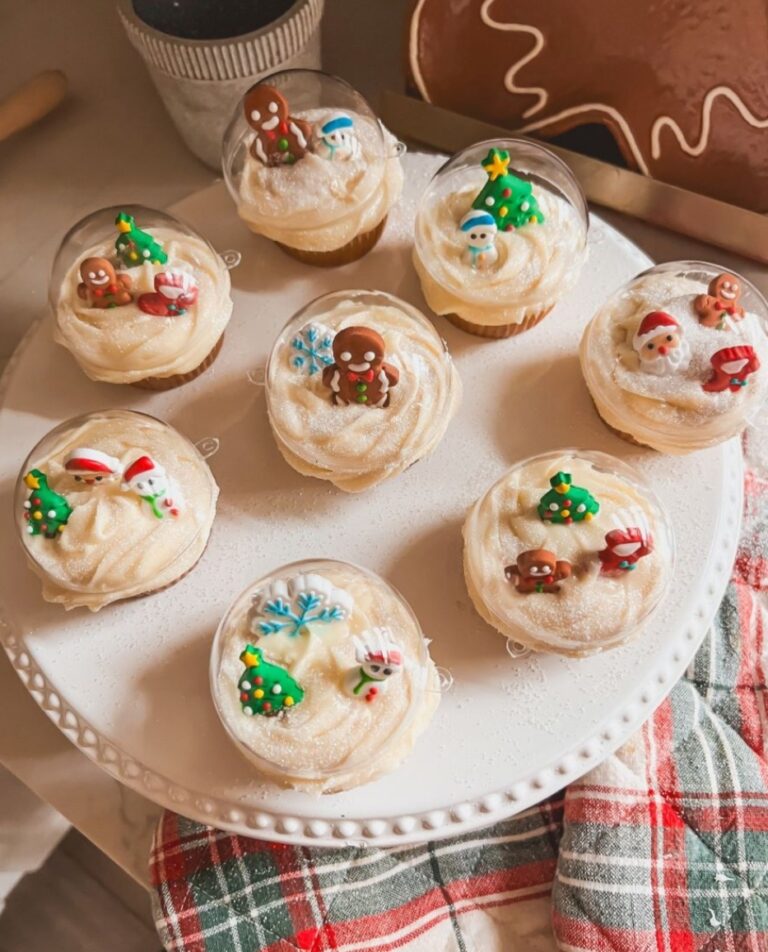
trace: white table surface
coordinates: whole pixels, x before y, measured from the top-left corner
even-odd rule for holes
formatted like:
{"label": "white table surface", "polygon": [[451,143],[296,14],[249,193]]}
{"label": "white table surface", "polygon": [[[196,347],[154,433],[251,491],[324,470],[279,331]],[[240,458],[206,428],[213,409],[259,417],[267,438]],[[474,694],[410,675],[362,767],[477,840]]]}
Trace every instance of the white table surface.
{"label": "white table surface", "polygon": [[[0,96],[41,69],[62,68],[70,79],[70,97],[56,113],[33,128],[0,145],[0,361],[7,358],[26,329],[45,307],[49,268],[60,237],[69,226],[89,210],[127,200],[163,207],[212,182],[215,175],[186,151],[164,111],[138,57],[125,39],[112,5],[104,0],[29,0],[23,3],[0,0]],[[2,655],[0,662],[0,695],[3,699],[3,715],[0,719],[0,762],[61,813],[134,878],[146,885],[149,842],[160,809],[108,777],[71,746],[38,708]],[[398,88],[402,59],[402,15],[408,0],[327,0],[323,47],[325,68],[344,76],[373,100],[386,85]],[[768,294],[768,268],[610,213],[605,216],[656,259],[701,258],[719,261],[743,273]]]}

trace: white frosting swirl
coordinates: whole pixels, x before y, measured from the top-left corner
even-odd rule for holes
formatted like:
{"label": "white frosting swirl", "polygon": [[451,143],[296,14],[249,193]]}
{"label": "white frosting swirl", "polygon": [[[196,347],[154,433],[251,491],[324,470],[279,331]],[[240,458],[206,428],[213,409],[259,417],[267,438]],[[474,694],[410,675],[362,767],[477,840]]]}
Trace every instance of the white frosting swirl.
{"label": "white frosting swirl", "polygon": [[587,256],[586,226],[576,210],[566,199],[539,185],[533,190],[545,221],[497,233],[495,241],[498,254],[498,261],[489,270],[474,270],[465,262],[466,237],[458,226],[485,182],[481,171],[464,170],[447,178],[438,191],[429,193],[421,204],[416,219],[416,239],[413,256],[424,294],[432,310],[440,314],[454,314],[473,323],[495,326],[518,323],[551,307],[575,285]]}
{"label": "white frosting swirl", "polygon": [[[115,601],[155,591],[182,577],[197,562],[207,543],[215,513],[218,488],[206,463],[187,440],[167,425],[140,414],[116,411],[104,415],[94,414],[76,428],[61,435],[40,457],[32,460],[27,469],[37,468],[47,474],[50,487],[66,497],[73,510],[65,527],[56,539],[24,533],[23,538],[31,566],[43,581],[43,596],[47,601],[62,604],[67,609],[85,606],[94,612]],[[184,500],[179,517],[156,518],[137,495],[121,488],[121,476],[89,487],[75,481],[63,466],[68,451],[88,445],[119,459],[122,470],[144,454],[161,464]]]}
{"label": "white frosting swirl", "polygon": [[[381,222],[398,199],[402,190],[403,174],[394,137],[377,122],[361,115],[350,113],[361,148],[359,156],[346,160],[332,161],[310,151],[294,164],[269,167],[252,157],[248,151],[239,188],[238,214],[254,232],[296,249],[321,252],[339,249],[356,237],[372,230]],[[332,110],[315,109],[297,113],[297,117],[319,126],[336,112]]]}
{"label": "white frosting swirl", "polygon": [[[762,321],[755,313],[748,313],[727,331],[701,326],[693,308],[694,297],[707,292],[707,282],[670,274],[650,274],[641,278],[607,302],[586,328],[580,346],[580,359],[587,386],[601,416],[612,427],[661,452],[679,454],[713,445],[738,434],[764,403],[768,392],[768,341]],[[691,360],[686,370],[662,375],[643,372],[632,342],[639,325],[647,313],[662,309],[676,319],[691,350]],[[738,392],[706,392],[701,387],[712,375],[710,359],[717,350],[744,344],[754,347],[763,368],[748,378],[748,384]]]}
{"label": "white frosting swirl", "polygon": [[[220,664],[211,681],[218,714],[235,740],[266,776],[293,787],[319,793],[340,791],[366,783],[396,768],[410,752],[418,736],[432,718],[440,699],[437,673],[418,624],[408,607],[382,579],[345,563],[324,562],[312,569],[354,598],[354,608],[346,619],[328,624],[309,624],[307,632],[293,637],[283,633],[258,636],[250,630],[250,596],[256,588],[239,599],[217,637]],[[245,669],[238,657],[249,642],[263,649],[265,660],[286,667],[305,690],[304,700],[278,717],[245,716],[239,697],[238,682]],[[384,626],[404,655],[404,667],[370,703],[343,690],[346,676],[360,666],[355,657],[355,637],[376,626]]]}
{"label": "white frosting swirl", "polygon": [[[115,270],[127,273],[132,280],[133,302],[124,306],[102,309],[90,307],[77,293],[80,263],[87,257],[105,257],[114,260],[114,242],[106,241],[89,249],[75,262],[63,281],[55,312],[54,340],[69,349],[87,376],[94,380],[115,383],[134,383],[149,377],[164,377],[187,373],[198,367],[213,349],[224,331],[232,312],[229,274],[225,265],[203,240],[157,226],[151,232],[163,244],[169,260],[165,265],[144,264],[127,269],[117,265]],[[199,286],[198,301],[181,316],[159,317],[143,313],[135,302],[139,294],[154,291],[155,274],[178,266],[193,272]]]}
{"label": "white frosting swirl", "polygon": [[[464,570],[468,591],[479,614],[501,633],[534,649],[581,656],[618,645],[637,631],[661,596],[672,572],[673,554],[662,515],[648,497],[623,478],[579,457],[564,456],[554,460],[534,460],[512,469],[472,506],[464,526]],[[637,561],[635,569],[616,577],[601,575],[597,552],[605,548],[605,533],[617,527],[614,516],[627,528],[626,514],[639,512],[644,516],[654,541],[654,551]],[[536,511],[540,499],[550,487],[549,479],[560,470],[572,474],[573,484],[587,488],[600,502],[600,512],[591,520],[555,526],[542,520]],[[514,563],[521,552],[544,548],[572,564],[573,576],[562,582],[560,593],[521,594],[505,577],[504,568]]]}
{"label": "white frosting swirl", "polygon": [[323,385],[320,372],[311,376],[293,366],[292,341],[298,329],[292,322],[275,344],[267,369],[267,395],[269,416],[276,442],[287,461],[302,474],[328,479],[344,491],[358,492],[396,475],[431,452],[443,436],[461,400],[461,381],[445,346],[430,322],[413,309],[404,309],[393,304],[365,305],[351,298],[332,305],[331,310],[313,315],[312,322],[322,324],[333,333],[352,325],[365,325],[378,331],[385,341],[385,359],[400,371],[399,383],[390,392],[390,405],[385,408],[332,405],[330,389]]}

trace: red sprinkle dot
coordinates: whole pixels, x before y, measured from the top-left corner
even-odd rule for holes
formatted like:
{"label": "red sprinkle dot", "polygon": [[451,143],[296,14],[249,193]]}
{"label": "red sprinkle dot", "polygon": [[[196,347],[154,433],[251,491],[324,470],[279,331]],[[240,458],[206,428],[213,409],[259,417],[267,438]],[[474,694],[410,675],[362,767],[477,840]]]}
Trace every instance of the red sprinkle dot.
{"label": "red sprinkle dot", "polygon": [[263,684],[263,677],[259,676],[258,676],[254,679],[254,683],[259,686]]}
{"label": "red sprinkle dot", "polygon": [[502,197],[504,198],[508,198],[511,196],[512,192],[510,188],[505,188],[502,193]]}
{"label": "red sprinkle dot", "polygon": [[513,225],[510,223],[503,229],[506,231],[510,231],[513,229]]}
{"label": "red sprinkle dot", "polygon": [[246,693],[241,693],[240,698],[241,702],[245,702],[249,699],[249,695]]}
{"label": "red sprinkle dot", "polygon": [[40,505],[41,501],[39,497],[33,497],[32,502],[35,505]]}
{"label": "red sprinkle dot", "polygon": [[271,711],[272,707],[271,703],[267,701],[262,705],[262,709],[267,712]]}

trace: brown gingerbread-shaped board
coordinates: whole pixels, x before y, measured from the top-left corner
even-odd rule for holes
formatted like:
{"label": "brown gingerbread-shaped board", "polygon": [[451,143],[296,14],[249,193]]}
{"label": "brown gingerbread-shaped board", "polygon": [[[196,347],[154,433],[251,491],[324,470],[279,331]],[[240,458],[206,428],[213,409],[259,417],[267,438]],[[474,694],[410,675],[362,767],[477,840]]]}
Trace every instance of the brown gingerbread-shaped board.
{"label": "brown gingerbread-shaped board", "polygon": [[546,138],[591,122],[609,127],[631,168],[660,179],[759,211],[768,211],[768,12],[763,0],[698,0],[667,0],[655,5],[607,0],[574,3],[556,0],[414,0],[407,43],[411,82],[428,102]]}

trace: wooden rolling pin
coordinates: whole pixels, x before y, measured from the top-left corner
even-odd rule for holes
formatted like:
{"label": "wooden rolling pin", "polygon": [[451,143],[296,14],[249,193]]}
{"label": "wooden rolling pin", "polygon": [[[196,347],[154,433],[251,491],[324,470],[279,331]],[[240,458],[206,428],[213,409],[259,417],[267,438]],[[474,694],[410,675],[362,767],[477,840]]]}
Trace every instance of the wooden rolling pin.
{"label": "wooden rolling pin", "polygon": [[16,89],[0,102],[0,141],[33,124],[57,107],[63,99],[67,90],[67,79],[63,72],[56,70],[49,70],[40,73]]}

